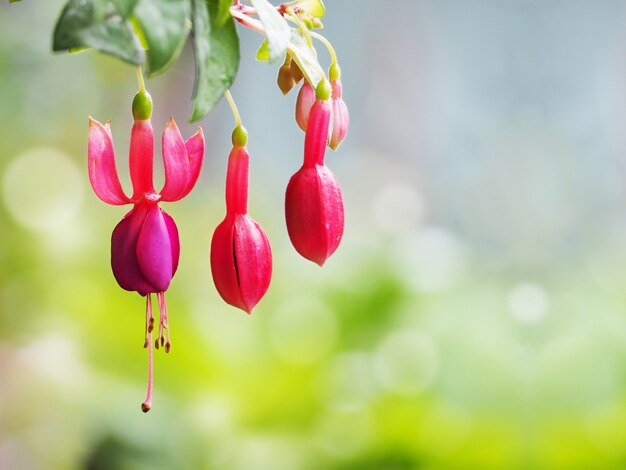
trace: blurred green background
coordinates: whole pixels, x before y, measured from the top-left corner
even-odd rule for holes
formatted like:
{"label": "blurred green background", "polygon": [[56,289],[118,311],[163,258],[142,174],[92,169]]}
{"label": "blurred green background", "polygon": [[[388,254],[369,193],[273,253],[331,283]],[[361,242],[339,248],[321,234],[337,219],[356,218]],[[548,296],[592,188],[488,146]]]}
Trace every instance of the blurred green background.
{"label": "blurred green background", "polygon": [[[223,101],[201,124],[207,139],[206,161],[197,189],[182,202],[164,206],[178,223],[182,247],[180,268],[167,294],[173,338],[172,354],[156,353],[154,410],[141,414],[147,370],[143,298],[118,288],[109,266],[110,234],[126,209],[104,205],[91,193],[86,172],[87,118],[111,119],[120,173],[129,189],[126,161],[131,122],[130,105],[136,86],[133,69],[96,53],[52,55],[49,40],[62,0],[28,0],[0,7],[0,469],[262,469],[581,470],[626,468],[626,241],[624,178],[626,147],[626,3],[619,0],[472,0],[328,1],[325,33],[335,44],[343,68],[344,95],[352,113],[351,130],[344,145],[326,160],[341,181],[346,201],[346,234],[339,250],[322,269],[298,257],[288,241],[283,218],[284,187],[301,162],[303,138],[293,119],[294,94],[284,99],[275,85],[276,69],[252,60],[261,38],[241,29],[242,63],[233,93],[250,134],[251,174],[250,213],[268,232],[274,252],[274,276],[269,292],[251,317],[224,304],[213,287],[209,263],[210,234],[224,215],[223,189],[232,117]],[[194,63],[189,48],[166,75],[147,81],[155,103],[154,127],[158,137],[171,114],[188,137],[196,128],[184,122],[189,113]]]}

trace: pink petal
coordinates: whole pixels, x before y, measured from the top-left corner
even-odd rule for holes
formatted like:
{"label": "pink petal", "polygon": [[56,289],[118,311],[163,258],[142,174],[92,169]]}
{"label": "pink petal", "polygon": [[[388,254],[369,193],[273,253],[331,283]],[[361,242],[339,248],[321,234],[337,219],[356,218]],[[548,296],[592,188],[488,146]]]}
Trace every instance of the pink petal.
{"label": "pink petal", "polygon": [[347,106],[341,97],[332,100],[332,129],[329,141],[329,146],[334,150],[336,150],[346,137],[349,125],[349,115]]}
{"label": "pink petal", "polygon": [[243,308],[249,314],[266,292],[271,281],[272,267],[271,247],[266,235],[258,223],[247,215],[236,217],[233,234],[234,238],[233,245]]}
{"label": "pink petal", "polygon": [[133,193],[132,200],[137,203],[143,198],[145,194],[150,194],[154,193],[153,180],[153,154],[154,140],[152,127],[149,120],[134,121],[131,133],[129,159],[130,174],[133,187]]}
{"label": "pink petal", "polygon": [[211,245],[211,267],[214,283],[218,292],[225,302],[238,308],[245,310],[245,306],[242,299],[239,284],[233,248],[234,216],[227,216],[218,226],[213,235]]}
{"label": "pink petal", "polygon": [[171,249],[172,253],[172,278],[176,272],[178,266],[180,254],[180,245],[178,231],[175,223],[172,217],[164,211],[161,212],[163,216],[167,227],[170,240]]}
{"label": "pink petal", "polygon": [[174,252],[170,238],[170,231],[163,215],[163,211],[154,203],[149,209],[137,241],[136,254],[140,270],[146,279],[158,292],[167,290],[171,281],[173,275],[174,261],[173,256]]}
{"label": "pink petal", "polygon": [[89,123],[88,159],[89,175],[90,182],[97,196],[103,201],[109,204],[116,205],[126,204],[130,202],[129,198],[125,195],[119,180],[115,160],[114,148],[110,130],[109,123],[103,126],[100,122],[90,118]]}
{"label": "pink petal", "polygon": [[187,187],[184,192],[183,197],[187,195],[194,187],[198,179],[202,166],[204,155],[205,143],[202,129],[200,127],[197,132],[190,138],[185,143],[189,160],[190,170],[190,178]]}
{"label": "pink petal", "polygon": [[145,219],[146,213],[145,207],[134,207],[115,228],[112,235],[111,250],[111,262],[113,273],[118,283],[123,289],[131,291],[136,291],[142,295],[157,291],[146,279],[139,268],[136,253],[137,240]]}
{"label": "pink petal", "polygon": [[165,184],[160,193],[163,201],[175,201],[182,198],[191,178],[189,160],[186,146],[178,128],[171,117],[164,130],[162,140],[162,147],[165,175]]}
{"label": "pink petal", "polygon": [[211,265],[214,282],[219,293],[227,303],[250,313],[268,289],[271,280],[272,266],[271,249],[265,234],[259,225],[247,215],[241,214],[233,216],[227,216],[214,233],[211,248]]}
{"label": "pink petal", "polygon": [[312,86],[305,80],[298,94],[296,102],[296,108],[295,115],[297,123],[302,130],[306,132],[310,111],[316,100],[316,93]]}

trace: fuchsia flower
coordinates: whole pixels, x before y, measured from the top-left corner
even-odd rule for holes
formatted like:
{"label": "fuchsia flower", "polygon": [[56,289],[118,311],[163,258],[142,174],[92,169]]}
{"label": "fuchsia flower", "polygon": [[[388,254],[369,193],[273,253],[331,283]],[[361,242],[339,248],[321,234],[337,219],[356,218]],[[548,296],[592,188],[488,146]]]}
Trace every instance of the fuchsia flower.
{"label": "fuchsia flower", "polygon": [[298,94],[296,102],[295,118],[297,123],[302,130],[306,132],[310,111],[316,100],[315,91],[308,81],[304,80],[303,84]]}
{"label": "fuchsia flower", "polygon": [[123,289],[137,292],[146,298],[146,314],[145,347],[149,348],[149,375],[148,394],[141,408],[145,413],[151,408],[152,380],[152,332],[154,325],[150,294],[156,294],[160,313],[158,335],[154,344],[157,349],[163,345],[168,353],[171,346],[165,293],[178,267],[180,249],[178,231],[173,219],[158,206],[159,202],[173,202],[181,199],[189,193],[198,179],[204,152],[204,137],[201,129],[185,143],[172,117],[163,132],[162,146],[165,175],[165,185],[158,194],[153,187],[153,131],[150,121],[152,103],[148,92],[142,91],[137,94],[133,103],[134,122],[131,134],[129,163],[133,194],[130,198],[124,193],[117,174],[112,135],[108,122],[104,125],[90,117],[89,126],[88,160],[90,182],[97,196],[104,202],[114,205],[133,204],[133,208],[113,230],[111,248],[111,262],[113,273],[118,283]]}
{"label": "fuchsia flower", "polygon": [[336,150],[346,137],[349,125],[349,115],[347,106],[342,97],[342,87],[341,82],[338,78],[335,80],[331,80],[332,93],[331,116],[331,129],[328,146],[335,150]]}
{"label": "fuchsia flower", "polygon": [[[340,68],[334,63],[329,70],[329,75],[332,91],[331,98],[332,96],[328,141],[328,145],[335,151],[346,137],[349,126],[349,114],[347,106],[342,97],[342,86],[340,78]],[[316,100],[316,96],[315,91],[309,83],[305,80],[299,92],[296,103],[296,120],[300,128],[306,132],[310,112]]]}
{"label": "fuchsia flower", "polygon": [[287,228],[293,246],[302,256],[322,266],[326,260],[337,248],[342,238],[344,226],[344,211],[341,191],[335,175],[325,166],[324,162],[331,111],[328,99],[331,93],[329,82],[323,81],[318,86],[316,92],[317,98],[310,112],[305,139],[304,163],[298,172],[293,175],[287,187],[285,205]]}
{"label": "fuchsia flower", "polygon": [[270,244],[262,228],[247,213],[249,161],[249,155],[246,147],[247,135],[243,127],[237,127],[233,133],[233,148],[229,156],[226,186],[226,216],[214,232],[211,247],[211,265],[214,282],[217,289],[224,301],[250,314],[269,287],[272,271],[272,261]]}

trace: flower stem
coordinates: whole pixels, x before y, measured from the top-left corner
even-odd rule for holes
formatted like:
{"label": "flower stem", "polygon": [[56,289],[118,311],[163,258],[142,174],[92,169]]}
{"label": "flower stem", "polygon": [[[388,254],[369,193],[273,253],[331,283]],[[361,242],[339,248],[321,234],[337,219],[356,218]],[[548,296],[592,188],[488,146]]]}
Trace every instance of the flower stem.
{"label": "flower stem", "polygon": [[230,92],[230,90],[226,90],[224,94],[232,111],[236,124],[237,127],[242,127],[242,123],[240,115],[237,107]]}
{"label": "flower stem", "polygon": [[312,48],[312,44],[311,33],[307,27],[304,23],[293,10],[290,6],[286,10],[287,15],[297,24],[299,29],[302,34],[306,39],[308,46]]}
{"label": "flower stem", "polygon": [[153,322],[151,299],[151,294],[147,294],[146,307],[146,320],[148,325],[147,330],[146,344],[148,349],[149,358],[148,359],[148,386],[146,398],[141,405],[142,412],[147,413],[151,408],[152,395],[153,385],[153,355],[152,334],[152,330],[151,326]]}
{"label": "flower stem", "polygon": [[331,66],[333,65],[337,65],[337,58],[336,53],[333,47],[329,41],[323,36],[322,35],[312,31],[309,31],[310,36],[318,40],[323,43],[326,48],[328,49],[331,59]]}
{"label": "flower stem", "polygon": [[145,85],[141,66],[137,65],[136,68],[136,74],[140,92],[145,92]]}

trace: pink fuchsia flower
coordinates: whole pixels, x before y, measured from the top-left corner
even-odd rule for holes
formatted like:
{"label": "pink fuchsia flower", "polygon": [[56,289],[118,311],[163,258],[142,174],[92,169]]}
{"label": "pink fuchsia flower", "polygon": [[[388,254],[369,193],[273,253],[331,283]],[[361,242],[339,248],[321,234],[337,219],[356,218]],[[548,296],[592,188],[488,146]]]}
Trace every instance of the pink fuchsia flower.
{"label": "pink fuchsia flower", "polygon": [[316,100],[316,95],[315,91],[308,81],[305,79],[299,91],[296,102],[295,117],[297,123],[302,130],[306,132],[310,111]]}
{"label": "pink fuchsia flower", "polygon": [[293,246],[302,256],[322,266],[328,257],[334,253],[342,238],[344,227],[344,211],[341,191],[335,175],[325,166],[324,162],[331,111],[328,99],[331,93],[329,82],[320,82],[316,91],[317,99],[311,110],[305,138],[304,164],[290,179],[286,192],[285,207],[287,228]]}
{"label": "pink fuchsia flower", "polygon": [[243,310],[249,314],[267,291],[271,280],[272,268],[271,248],[267,237],[259,224],[250,217],[247,212],[249,163],[249,155],[246,147],[247,135],[243,127],[237,127],[233,133],[233,148],[229,156],[226,185],[226,216],[214,232],[211,247],[211,265],[213,278],[216,288],[225,302]]}
{"label": "pink fuchsia flower", "polygon": [[151,294],[156,294],[160,313],[157,337],[154,344],[157,349],[162,345],[168,353],[171,347],[165,293],[178,267],[180,249],[178,231],[173,219],[159,207],[159,202],[173,202],[181,199],[189,193],[198,179],[204,153],[204,137],[201,129],[185,143],[172,117],[163,132],[162,147],[166,182],[160,192],[156,192],[153,185],[153,131],[150,121],[152,103],[148,92],[142,91],[137,94],[133,103],[134,124],[131,133],[129,163],[133,192],[130,198],[124,193],[117,173],[113,142],[109,123],[103,124],[90,118],[89,129],[88,158],[90,182],[97,196],[104,202],[114,205],[133,204],[131,209],[113,231],[111,246],[111,262],[113,273],[118,283],[123,289],[137,292],[146,298],[145,347],[149,348],[149,377],[148,394],[142,406],[142,411],[147,412],[151,406],[152,384],[152,334],[154,323],[151,300]]}
{"label": "pink fuchsia flower", "polygon": [[[331,77],[332,96],[331,109],[331,122],[330,126],[331,130],[329,137],[329,141],[328,145],[334,150],[336,150],[346,137],[349,125],[349,115],[347,106],[342,97],[342,85],[337,72],[334,81]],[[333,76],[332,66],[329,75]]]}
{"label": "pink fuchsia flower", "polygon": [[[346,104],[342,97],[342,86],[340,78],[340,70],[338,65],[333,64],[329,71],[329,75],[332,92],[331,110],[328,140],[328,146],[335,150],[341,145],[347,134],[349,126],[349,112]],[[316,100],[315,89],[305,80],[299,92],[296,103],[296,120],[300,128],[306,132],[311,109]]]}

